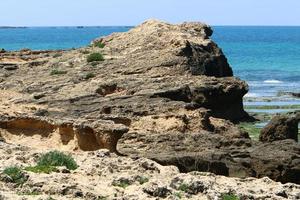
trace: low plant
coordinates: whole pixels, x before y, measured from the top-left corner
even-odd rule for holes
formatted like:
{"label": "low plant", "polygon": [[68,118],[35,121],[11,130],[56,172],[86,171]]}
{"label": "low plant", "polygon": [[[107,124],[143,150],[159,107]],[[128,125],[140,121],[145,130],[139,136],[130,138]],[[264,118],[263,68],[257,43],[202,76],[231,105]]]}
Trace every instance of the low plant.
{"label": "low plant", "polygon": [[248,134],[249,132],[249,136],[254,139],[257,140],[258,140],[260,133],[261,129],[257,127],[256,126],[254,123],[250,123],[244,122],[246,123],[241,123],[238,125],[240,129],[247,132]]}
{"label": "low plant", "polygon": [[50,75],[58,75],[67,74],[67,71],[60,70],[56,69],[53,69],[50,73]]}
{"label": "low plant", "polygon": [[4,169],[2,173],[7,176],[12,180],[10,181],[18,185],[23,185],[27,180],[27,178],[22,171],[23,170],[19,167],[14,166],[12,167],[8,167]]}
{"label": "low plant", "polygon": [[176,192],[173,194],[177,199],[181,199],[182,197],[182,193],[180,192]]}
{"label": "low plant", "polygon": [[91,53],[87,50],[82,50],[81,53],[84,54],[88,54]]}
{"label": "low plant", "polygon": [[120,179],[122,180],[115,181],[111,184],[114,186],[115,186],[119,187],[124,188],[124,189],[130,185],[130,184],[129,180],[125,179]]}
{"label": "low plant", "polygon": [[93,73],[87,73],[84,77],[85,80],[87,80],[91,78],[94,78],[96,75]]}
{"label": "low plant", "polygon": [[189,187],[187,184],[183,183],[179,186],[179,188],[178,189],[184,192],[188,192],[186,191],[190,188]]}
{"label": "low plant", "polygon": [[137,181],[142,185],[148,182],[149,180],[149,178],[142,176],[140,177],[139,178],[138,176]]}
{"label": "low plant", "polygon": [[100,41],[96,41],[98,42],[94,42],[94,46],[100,48],[104,48],[105,46],[105,44]]}
{"label": "low plant", "polygon": [[222,196],[222,200],[240,200],[239,197],[235,196],[237,195],[232,194],[228,193],[230,194],[223,194]]}
{"label": "low plant", "polygon": [[102,61],[104,61],[104,58],[102,54],[100,53],[94,53],[90,54],[87,58],[87,62]]}
{"label": "low plant", "polygon": [[57,171],[57,168],[53,166],[47,166],[38,165],[34,166],[26,167],[25,170],[28,171],[36,173],[43,173],[50,174],[52,172]]}
{"label": "low plant", "polygon": [[78,166],[75,161],[71,156],[58,151],[51,151],[41,156],[37,163],[37,166],[64,166],[68,169],[70,170],[74,170],[78,168]]}
{"label": "low plant", "polygon": [[57,58],[62,56],[62,53],[55,53],[53,56],[53,58]]}

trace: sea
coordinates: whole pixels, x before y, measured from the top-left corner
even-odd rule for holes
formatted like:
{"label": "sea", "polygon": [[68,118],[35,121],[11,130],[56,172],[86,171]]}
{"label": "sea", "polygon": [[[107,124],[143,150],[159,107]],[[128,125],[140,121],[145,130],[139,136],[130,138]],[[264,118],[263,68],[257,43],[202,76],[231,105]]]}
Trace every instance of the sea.
{"label": "sea", "polygon": [[[300,27],[268,26],[213,26],[214,33],[212,38],[222,49],[234,71],[234,75],[246,81],[249,85],[250,91],[245,97],[245,105],[277,105],[281,106],[290,105],[300,105],[300,100],[288,94],[291,92],[300,92]],[[128,31],[131,27],[124,26],[120,27],[110,26],[103,27],[34,27],[12,28],[0,28],[0,49],[11,50],[19,50],[23,48],[28,48],[34,50],[57,49],[67,49],[76,48],[88,45],[94,39],[98,37],[108,35],[114,32],[123,32]],[[278,109],[278,112],[289,111],[289,109]],[[276,110],[265,112],[277,112]]]}

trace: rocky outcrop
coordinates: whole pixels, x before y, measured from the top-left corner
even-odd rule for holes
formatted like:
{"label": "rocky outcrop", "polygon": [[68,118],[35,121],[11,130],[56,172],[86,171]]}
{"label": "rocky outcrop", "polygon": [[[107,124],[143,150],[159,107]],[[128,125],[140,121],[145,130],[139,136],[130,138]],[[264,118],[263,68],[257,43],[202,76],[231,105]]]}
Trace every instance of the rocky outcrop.
{"label": "rocky outcrop", "polygon": [[[276,143],[266,144],[252,142],[247,133],[241,131],[231,122],[247,119],[248,115],[243,109],[242,97],[248,92],[248,85],[243,81],[232,76],[232,70],[220,48],[209,38],[213,32],[208,26],[200,23],[187,23],[176,25],[150,20],[126,33],[117,33],[94,41],[93,45],[79,49],[58,52],[25,50],[17,52],[5,52],[0,54],[0,65],[10,63],[18,67],[11,71],[0,67],[0,134],[6,142],[29,146],[39,149],[54,149],[84,151],[106,148],[131,156],[141,156],[151,158],[163,164],[176,164],[182,172],[188,172],[193,170],[206,171],[224,175],[244,177],[250,176],[259,177],[268,175],[275,180],[297,182],[292,176],[297,175],[299,162],[299,144],[284,141],[287,149]],[[102,53],[104,60],[88,62],[87,57],[93,53]],[[153,185],[146,193],[150,195],[158,194],[162,187]],[[270,149],[276,145],[280,146],[277,153],[286,159],[277,159]],[[258,154],[264,151],[272,156]],[[169,190],[162,189],[165,196]],[[266,161],[271,165],[263,165]],[[270,170],[275,172],[270,175]]]}
{"label": "rocky outcrop", "polygon": [[[243,109],[242,98],[249,88],[246,83],[232,76],[232,70],[220,48],[210,38],[212,31],[209,26],[199,23],[188,23],[174,25],[154,20],[150,20],[126,33],[117,33],[94,41],[104,43],[104,49],[92,46],[80,49],[68,51],[33,51],[26,49],[16,52],[2,52],[0,60],[0,90],[2,94],[0,115],[19,122],[28,119],[32,119],[38,123],[46,122],[55,128],[48,131],[47,136],[53,135],[60,124],[67,124],[63,130],[68,129],[72,134],[66,132],[67,138],[72,137],[77,144],[73,145],[74,149],[93,150],[100,148],[108,148],[115,151],[118,139],[128,130],[143,130],[146,123],[151,122],[158,124],[149,126],[150,132],[157,132],[167,130],[178,130],[182,132],[190,132],[203,129],[209,131],[224,133],[234,126],[228,122],[220,119],[217,125],[210,124],[209,117],[218,117],[231,120],[240,120],[248,116]],[[9,127],[5,126],[1,127],[8,142],[12,138],[19,138],[10,130],[17,129],[22,137],[18,123],[12,123]],[[104,62],[87,62],[87,55],[94,52],[98,52],[104,55]],[[40,136],[40,131],[33,125],[30,129],[31,133],[30,137]],[[234,137],[239,137],[240,131],[233,130]],[[81,125],[76,126],[79,120]]]}
{"label": "rocky outcrop", "polygon": [[259,136],[260,141],[265,142],[270,142],[278,140],[291,139],[296,140],[294,141],[298,142],[298,124],[300,121],[300,115],[296,116],[280,115],[273,117],[272,119],[261,131],[260,138]]}
{"label": "rocky outcrop", "polygon": [[[154,20],[149,20],[126,33],[119,33],[106,37],[95,40],[94,42],[101,42],[110,47],[115,52],[119,52],[123,55],[130,58],[134,55],[134,59],[127,59],[126,65],[130,66],[147,68],[160,67],[166,68],[167,71],[173,68],[173,72],[179,74],[190,73],[193,75],[205,75],[218,77],[233,76],[233,72],[220,48],[213,42],[209,38],[213,32],[209,26],[199,23],[185,23],[178,25],[174,25]],[[147,58],[147,62],[145,64],[145,58]]]}

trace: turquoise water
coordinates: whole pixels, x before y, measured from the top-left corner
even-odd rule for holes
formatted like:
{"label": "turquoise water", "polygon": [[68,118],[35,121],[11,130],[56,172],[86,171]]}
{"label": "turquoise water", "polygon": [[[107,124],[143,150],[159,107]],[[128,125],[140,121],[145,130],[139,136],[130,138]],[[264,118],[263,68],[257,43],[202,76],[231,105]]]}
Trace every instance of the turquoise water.
{"label": "turquoise water", "polygon": [[[300,102],[287,95],[278,95],[278,93],[283,91],[300,92],[300,27],[260,27],[224,26],[226,27],[216,26],[214,30],[213,38],[223,50],[227,57],[229,62],[233,68],[235,75],[248,82],[250,86],[250,91],[247,95],[246,99],[253,99],[256,101],[292,101],[297,104]],[[123,32],[130,29],[130,27],[86,27],[82,28],[74,27],[50,27],[46,28],[28,28],[6,29],[0,29],[0,47],[9,50],[18,50],[23,48],[38,49],[69,49],[84,46],[90,43],[90,41],[97,37],[107,35],[113,32]]]}
{"label": "turquoise water", "polygon": [[[285,95],[278,95],[278,92],[300,92],[300,27],[215,27],[215,33],[213,37],[218,44],[222,48],[234,70],[235,74],[242,79],[247,81],[250,86],[250,91],[247,95],[247,99],[265,99],[275,101],[292,101],[292,97]],[[294,103],[299,104],[300,102],[296,100]]]}

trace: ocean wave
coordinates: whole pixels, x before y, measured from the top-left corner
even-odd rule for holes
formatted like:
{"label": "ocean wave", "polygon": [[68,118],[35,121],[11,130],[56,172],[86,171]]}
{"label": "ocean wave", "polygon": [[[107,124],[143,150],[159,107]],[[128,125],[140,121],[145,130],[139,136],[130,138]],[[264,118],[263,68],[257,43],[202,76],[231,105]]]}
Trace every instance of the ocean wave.
{"label": "ocean wave", "polygon": [[243,97],[258,97],[260,96],[256,93],[248,93]]}
{"label": "ocean wave", "polygon": [[283,83],[283,82],[278,80],[272,79],[270,80],[265,80],[264,83],[268,83],[275,84]]}

